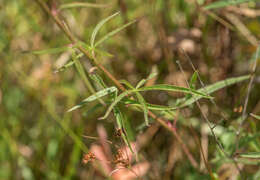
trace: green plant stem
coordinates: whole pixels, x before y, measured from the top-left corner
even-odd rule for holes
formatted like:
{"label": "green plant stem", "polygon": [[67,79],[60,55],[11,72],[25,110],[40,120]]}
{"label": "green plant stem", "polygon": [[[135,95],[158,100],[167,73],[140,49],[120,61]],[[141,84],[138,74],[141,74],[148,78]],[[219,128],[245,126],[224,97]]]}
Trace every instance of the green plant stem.
{"label": "green plant stem", "polygon": [[[188,148],[181,138],[177,132],[169,126],[167,124],[163,119],[156,116],[152,111],[148,111],[148,115],[159,123],[171,133],[176,139],[181,146],[184,152],[187,156],[189,160],[194,168],[198,168],[198,164],[190,152]],[[65,25],[62,20],[60,20],[57,14],[52,13],[52,12],[46,4],[41,0],[36,0],[34,1],[38,2],[41,7],[55,22],[59,27],[66,35],[72,43],[77,43],[77,40]],[[107,70],[105,68],[103,65],[94,60],[86,49],[80,45],[77,48],[87,57],[102,71],[103,71],[106,76],[122,91],[126,91],[125,87]]]}

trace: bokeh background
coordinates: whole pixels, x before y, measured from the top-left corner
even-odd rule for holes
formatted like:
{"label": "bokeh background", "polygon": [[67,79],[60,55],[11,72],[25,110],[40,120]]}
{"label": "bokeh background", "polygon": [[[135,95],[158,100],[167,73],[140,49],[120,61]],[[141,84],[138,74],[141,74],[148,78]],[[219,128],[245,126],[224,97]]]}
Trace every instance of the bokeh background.
{"label": "bokeh background", "polygon": [[[17,0],[0,0],[0,179],[108,179],[89,163],[85,165],[82,161],[83,155],[80,144],[83,143],[88,147],[99,141],[82,137],[82,135],[98,137],[97,125],[103,126],[109,139],[119,147],[124,144],[115,137],[115,121],[113,116],[101,121],[97,119],[105,113],[105,108],[97,106],[98,102],[91,103],[76,111],[69,113],[65,112],[91,94],[73,66],[55,74],[55,71],[71,59],[71,52],[34,54],[29,51],[47,49],[68,46],[70,42],[59,28],[35,1]],[[73,34],[89,45],[92,31],[99,22],[117,11],[121,11],[120,15],[112,19],[101,28],[98,37],[102,37],[112,30],[136,18],[137,22],[103,43],[99,48],[113,56],[101,56],[97,59],[118,79],[125,79],[134,85],[147,76],[155,68],[159,74],[151,84],[163,83],[186,86],[185,79],[189,79],[194,74],[188,56],[197,69],[204,84],[208,85],[227,78],[249,74],[252,67],[251,57],[256,52],[258,40],[260,36],[260,4],[254,1],[239,5],[204,11],[203,7],[215,1],[207,0],[113,0],[108,1],[98,0],[80,1],[109,5],[104,8],[79,7],[60,10],[59,15],[65,20]],[[131,123],[133,140],[142,135],[146,142],[139,152],[142,159],[146,160],[151,166],[142,179],[211,179],[200,156],[200,149],[195,142],[193,133],[197,134],[206,152],[207,159],[217,179],[237,179],[239,175],[233,163],[220,152],[202,117],[199,109],[194,105],[180,111],[180,116],[175,127],[200,165],[199,169],[193,168],[176,140],[162,127],[145,127],[142,113],[124,107],[124,115]],[[246,96],[248,81],[244,81],[223,89],[213,94],[218,108],[208,101],[202,101],[202,109],[211,121],[219,126],[217,135],[228,154],[235,152],[235,132],[239,126],[238,121]],[[260,150],[259,135],[259,120],[249,117],[244,124],[242,142],[238,153],[255,152]],[[260,114],[260,86],[259,67],[256,74],[247,109],[248,113]],[[145,99],[151,103],[167,105],[183,95],[174,93],[158,92],[144,93]],[[260,179],[259,162],[259,159],[244,159],[240,165],[243,175],[253,179]],[[46,0],[47,5],[56,11],[62,4],[74,2],[69,0]],[[87,71],[92,67],[89,60],[84,57],[80,59]],[[114,85],[105,75],[98,71],[108,85]],[[183,72],[177,66],[176,59],[182,64]],[[189,129],[191,123],[194,128],[194,133]],[[198,83],[198,88],[202,86]]]}

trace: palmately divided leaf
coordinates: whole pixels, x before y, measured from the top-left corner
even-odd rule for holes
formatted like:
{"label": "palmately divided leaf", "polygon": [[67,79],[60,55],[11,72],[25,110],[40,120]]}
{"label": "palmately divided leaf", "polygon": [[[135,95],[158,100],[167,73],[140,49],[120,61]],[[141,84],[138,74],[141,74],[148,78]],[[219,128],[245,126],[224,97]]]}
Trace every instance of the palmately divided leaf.
{"label": "palmately divided leaf", "polygon": [[94,94],[83,100],[80,104],[73,107],[66,112],[69,112],[73,111],[81,107],[88,102],[91,102],[100,98],[107,95],[117,91],[117,88],[113,86],[108,88],[107,88],[97,92],[97,93]]}

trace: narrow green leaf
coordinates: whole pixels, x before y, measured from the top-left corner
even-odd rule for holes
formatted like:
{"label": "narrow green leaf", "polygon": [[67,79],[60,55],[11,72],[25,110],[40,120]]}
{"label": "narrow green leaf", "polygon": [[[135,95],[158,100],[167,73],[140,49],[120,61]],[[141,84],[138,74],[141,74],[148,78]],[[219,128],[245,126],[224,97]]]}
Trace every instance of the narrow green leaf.
{"label": "narrow green leaf", "polygon": [[137,84],[136,89],[140,88],[142,86],[149,80],[153,78],[159,74],[155,71],[156,72],[151,72],[151,74],[145,79],[143,79]]}
{"label": "narrow green leaf", "polygon": [[214,2],[204,7],[205,10],[216,9],[216,8],[220,8],[233,5],[238,5],[243,3],[256,1],[257,0],[221,0]]}
{"label": "narrow green leaf", "polygon": [[[73,49],[72,54],[72,58],[75,63],[75,66],[80,76],[84,82],[87,88],[90,92],[91,93],[93,94],[96,93],[96,92],[91,83],[89,80],[88,76],[87,76],[83,67],[79,60],[79,58],[78,58],[79,56],[77,56],[75,51]],[[105,104],[104,103],[100,98],[99,101],[101,104]]]}
{"label": "narrow green leaf", "polygon": [[165,84],[157,84],[159,85],[155,85],[146,87],[144,87],[136,90],[141,91],[148,91],[155,90],[170,91],[186,93],[191,94],[197,95],[207,98],[213,98],[207,95],[202,92],[200,92],[196,90],[191,89],[183,87],[171,85]]}
{"label": "narrow green leaf", "polygon": [[[95,48],[94,48],[90,46],[84,42],[83,41],[79,41],[78,44],[82,46],[89,51],[93,51],[102,56],[111,57],[115,56],[114,55],[102,50]],[[83,56],[83,53],[79,53],[82,54]]]}
{"label": "narrow green leaf", "polygon": [[119,14],[121,12],[118,12],[104,19],[98,23],[93,32],[91,36],[91,38],[90,43],[92,48],[94,47],[95,41],[96,36],[101,27],[108,21]]}
{"label": "narrow green leaf", "polygon": [[115,106],[113,109],[115,110],[113,111],[116,118],[116,120],[118,127],[124,131],[126,133],[122,133],[122,136],[125,143],[129,148],[133,154],[134,152],[131,146],[128,136],[128,132],[127,132],[128,130],[125,125],[125,119],[124,119],[122,114],[119,108],[120,107]]}
{"label": "narrow green leaf", "polygon": [[198,73],[199,72],[195,71],[192,76],[190,80],[189,85],[191,89],[195,89],[196,88],[196,84],[198,76]]}
{"label": "narrow green leaf", "polygon": [[260,116],[258,115],[256,115],[252,113],[250,113],[251,116],[259,120],[260,120]]}
{"label": "narrow green leaf", "polygon": [[120,82],[125,84],[126,85],[131,89],[133,90],[136,95],[137,98],[139,103],[140,103],[140,106],[139,107],[143,109],[145,122],[148,127],[149,123],[148,114],[148,109],[144,98],[143,97],[129,82],[125,80],[121,80]]}
{"label": "narrow green leaf", "polygon": [[247,158],[260,158],[260,152],[251,152],[247,153],[239,154],[240,157]]}
{"label": "narrow green leaf", "polygon": [[105,119],[107,118],[110,113],[113,109],[115,105],[119,102],[126,96],[132,93],[133,92],[135,91],[133,90],[127,90],[129,91],[125,91],[118,96],[114,99],[113,103],[111,103],[106,112],[104,116],[99,118],[100,120]]}
{"label": "narrow green leaf", "polygon": [[[167,106],[152,104],[145,102],[147,103],[145,103],[148,109],[157,111],[161,111],[172,110],[180,108],[177,106],[175,107]],[[141,106],[140,102],[130,99],[125,100],[123,102],[125,103],[123,104],[130,105],[141,107],[142,105]]]}
{"label": "narrow green leaf", "polygon": [[117,88],[113,86],[108,88],[107,88],[97,92],[97,93],[94,94],[85,99],[79,104],[73,107],[66,112],[70,112],[75,110],[81,107],[85,104],[89,102],[91,102],[100,98],[107,95],[117,91]]}
{"label": "narrow green leaf", "polygon": [[[229,78],[225,80],[219,81],[211,85],[209,85],[203,88],[200,88],[200,89],[196,91],[202,93],[210,94],[218,90],[223,88],[240,82],[246,80],[250,78],[250,75],[244,75],[246,76],[242,76],[233,78]],[[191,98],[187,100],[186,98],[182,98],[177,100],[178,103],[176,104],[181,105],[181,107],[187,106],[202,98],[202,96],[198,95],[197,96],[191,97]]]}
{"label": "narrow green leaf", "polygon": [[149,123],[148,114],[148,109],[144,98],[143,97],[140,93],[136,92],[136,94],[138,101],[139,101],[142,108],[144,112],[144,116],[145,122],[148,127]]}
{"label": "narrow green leaf", "polygon": [[68,50],[72,48],[70,47],[61,47],[57,48],[53,48],[41,50],[28,51],[24,51],[24,53],[31,53],[36,55],[49,54],[53,54],[63,52]]}
{"label": "narrow green leaf", "polygon": [[107,88],[107,87],[103,80],[98,74],[94,73],[92,74],[90,74],[90,78],[99,85],[99,86],[103,88]]}
{"label": "narrow green leaf", "polygon": [[104,8],[108,6],[107,4],[97,4],[93,3],[81,2],[72,2],[74,3],[70,3],[62,4],[59,8],[59,10],[62,10],[68,8],[73,8],[84,7],[82,8],[86,7],[89,8],[87,7],[92,8]]}
{"label": "narrow green leaf", "polygon": [[60,67],[56,70],[53,72],[56,73],[61,72],[65,70],[73,65],[74,65],[75,62],[74,61],[70,61],[64,65]]}
{"label": "narrow green leaf", "polygon": [[112,31],[107,34],[99,40],[98,39],[97,43],[95,43],[94,47],[96,47],[102,43],[109,38],[113,36],[119,32],[132,24],[136,22],[136,20],[134,20],[130,22]]}

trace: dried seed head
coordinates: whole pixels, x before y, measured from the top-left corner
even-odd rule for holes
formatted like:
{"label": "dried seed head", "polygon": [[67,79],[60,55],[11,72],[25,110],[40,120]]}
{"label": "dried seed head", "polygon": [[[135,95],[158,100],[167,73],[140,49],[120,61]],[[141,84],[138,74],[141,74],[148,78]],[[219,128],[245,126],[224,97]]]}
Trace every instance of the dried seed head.
{"label": "dried seed head", "polygon": [[120,149],[118,149],[117,154],[116,153],[114,162],[117,166],[118,165],[125,167],[127,167],[131,164],[130,163],[129,159],[124,157],[123,151]]}
{"label": "dried seed head", "polygon": [[121,137],[123,132],[122,129],[117,129],[115,133],[115,137]]}
{"label": "dried seed head", "polygon": [[88,162],[93,160],[97,158],[96,157],[92,152],[88,152],[90,153],[85,154],[82,160],[83,164],[87,164]]}

